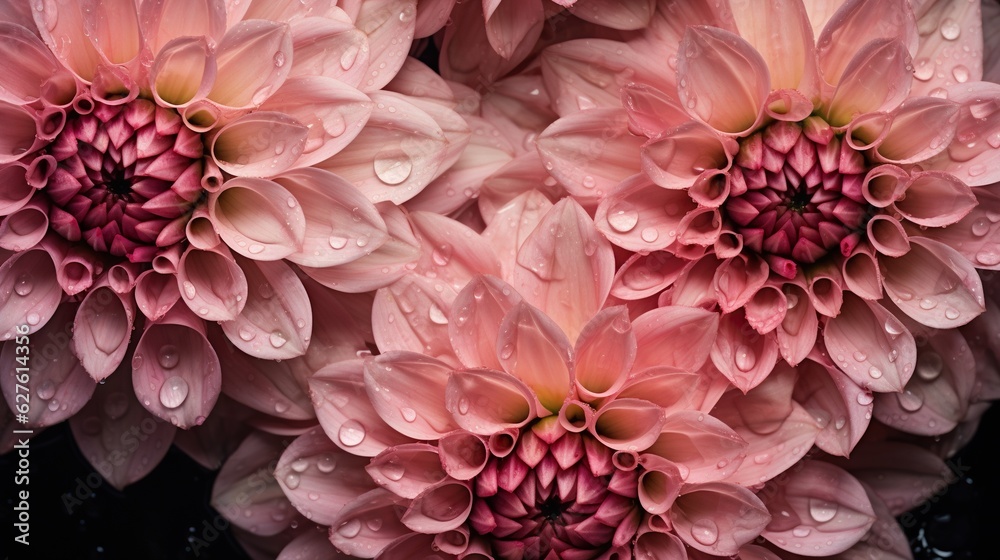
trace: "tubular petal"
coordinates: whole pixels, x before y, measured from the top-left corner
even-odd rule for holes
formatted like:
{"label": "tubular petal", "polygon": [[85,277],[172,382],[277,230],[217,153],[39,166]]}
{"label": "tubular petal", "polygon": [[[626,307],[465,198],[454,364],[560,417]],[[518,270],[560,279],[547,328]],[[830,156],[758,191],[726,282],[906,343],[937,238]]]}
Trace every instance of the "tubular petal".
{"label": "tubular petal", "polygon": [[180,298],[180,289],[177,282],[171,275],[161,274],[151,269],[141,273],[136,282],[134,293],[135,299],[140,311],[148,318],[155,321],[167,313]]}
{"label": "tubular petal", "polygon": [[309,129],[306,125],[283,113],[259,111],[241,117],[223,126],[214,137],[210,147],[214,160],[222,170],[241,177],[268,177],[284,171],[294,165],[306,148]]}
{"label": "tubular petal", "polygon": [[185,304],[204,320],[227,321],[235,319],[243,309],[248,289],[247,279],[232,255],[223,247],[205,251],[189,248],[182,256],[178,265],[176,279]]}
{"label": "tubular petal", "polygon": [[505,58],[509,58],[522,43],[536,43],[542,31],[545,15],[541,4],[533,2],[523,3],[499,0],[483,0],[483,7],[487,37],[495,52]]}
{"label": "tubular petal", "polygon": [[636,349],[636,339],[631,327],[627,309],[623,305],[602,310],[587,323],[581,333],[575,348],[575,378],[577,391],[588,401],[607,396],[618,390],[625,381],[635,359]]}
{"label": "tubular petal", "polygon": [[589,430],[601,443],[614,450],[633,451],[644,451],[657,440],[664,423],[663,409],[657,405],[645,400],[629,398],[616,398],[598,411]]}
{"label": "tubular petal", "polygon": [[771,90],[792,89],[810,96],[818,89],[814,39],[808,16],[802,2],[795,0],[784,0],[761,5],[745,0],[730,2],[740,35],[761,54],[769,70]]}
{"label": "tubular petal", "polygon": [[291,193],[275,182],[261,179],[238,178],[227,181],[223,189],[209,195],[208,205],[209,217],[220,237],[232,250],[248,258],[263,261],[278,260],[301,250],[306,230],[305,216],[300,204]]}
{"label": "tubular petal", "polygon": [[[885,39],[898,41],[910,55],[915,54],[919,40],[913,12],[906,0],[846,0],[835,12],[817,36],[817,53],[821,74],[827,84],[835,86],[842,82],[846,69],[860,51],[876,40]],[[815,0],[806,3],[809,13],[815,13]]]}
{"label": "tubular petal", "polygon": [[768,376],[778,359],[778,346],[772,336],[758,335],[753,332],[743,313],[738,310],[721,318],[717,335],[711,353],[712,362],[736,387],[745,393],[757,386]]}
{"label": "tubular petal", "polygon": [[947,148],[955,134],[959,111],[958,105],[954,102],[933,97],[911,97],[905,101],[894,111],[888,133],[876,149],[877,155],[885,161],[904,164],[926,160]]}
{"label": "tubular petal", "polygon": [[222,38],[226,29],[226,2],[222,0],[153,0],[143,2],[139,10],[140,19],[143,23],[143,39],[153,55],[158,55],[167,43],[180,37],[204,37],[217,44]]}
{"label": "tubular petal", "polygon": [[730,139],[722,137],[704,124],[690,122],[675,128],[656,138],[652,139],[642,147],[641,158],[642,170],[653,182],[662,187],[672,189],[685,189],[694,184],[695,180],[705,173],[716,174],[718,170],[727,170],[731,164],[732,156],[737,150],[735,143]]}
{"label": "tubular petal", "polygon": [[370,476],[369,482],[373,481],[397,495],[411,499],[415,498],[426,489],[447,479],[437,447],[421,443],[396,445],[387,449],[366,464],[360,465]]}
{"label": "tubular petal", "polygon": [[[382,488],[377,488],[360,496],[345,506],[330,525],[330,539],[336,548],[354,557],[363,558],[374,558],[395,539],[411,533],[411,529],[403,525],[396,512],[396,508],[400,507],[405,500]],[[374,525],[378,530],[371,530]]]}
{"label": "tubular petal", "polygon": [[894,207],[909,221],[922,226],[941,227],[953,224],[967,215],[977,205],[976,197],[971,188],[951,174],[937,171],[927,171],[912,174],[910,182],[904,187],[905,198],[901,198],[894,203]]}
{"label": "tubular petal", "polygon": [[686,468],[684,482],[691,484],[725,479],[737,469],[745,457],[748,445],[733,429],[714,417],[692,410],[688,410],[666,415],[666,420],[656,441],[647,449],[645,453],[656,455]]}
{"label": "tubular petal", "polygon": [[216,70],[214,57],[208,44],[204,38],[184,37],[171,42],[157,55],[150,73],[151,88],[154,99],[166,106],[175,107],[184,106],[197,99],[203,98],[208,92],[214,82]]}
{"label": "tubular petal", "polygon": [[820,429],[816,436],[816,446],[828,453],[848,457],[868,428],[874,406],[868,397],[868,392],[831,364],[826,362],[808,360],[799,365],[800,375],[795,387],[794,398],[809,412]]}
{"label": "tubular petal", "polygon": [[114,0],[110,1],[82,0],[85,33],[107,62],[118,65],[127,64],[138,56],[143,43],[141,30],[136,11],[137,5],[132,0]]}
{"label": "tubular petal", "polygon": [[464,523],[472,509],[473,499],[472,491],[467,483],[451,480],[446,480],[431,486],[415,497],[401,517],[401,521],[414,532],[434,534],[456,529]]}

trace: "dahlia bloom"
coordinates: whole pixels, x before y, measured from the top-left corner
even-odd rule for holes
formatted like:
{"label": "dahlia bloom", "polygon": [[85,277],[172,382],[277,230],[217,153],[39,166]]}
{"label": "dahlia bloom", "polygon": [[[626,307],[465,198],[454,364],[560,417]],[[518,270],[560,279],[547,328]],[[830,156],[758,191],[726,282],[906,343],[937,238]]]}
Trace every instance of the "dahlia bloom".
{"label": "dahlia bloom", "polygon": [[[338,341],[344,317],[326,315],[336,299],[327,289],[361,293],[392,282],[417,255],[417,247],[397,225],[405,222],[395,205],[412,197],[453,163],[470,135],[467,124],[444,103],[409,97],[387,86],[405,62],[414,30],[415,0],[374,0],[337,7],[313,2],[224,2],[220,0],[152,0],[144,2],[44,2],[0,7],[0,114],[5,127],[0,133],[0,338],[11,340],[17,326],[27,325],[32,349],[30,426],[46,426],[72,416],[91,399],[98,381],[115,385],[96,389],[93,411],[72,423],[79,442],[91,460],[114,453],[121,431],[148,416],[185,429],[202,424],[227,386],[238,401],[278,417],[293,407],[273,389],[256,394],[224,379],[236,365],[256,359],[281,360],[300,377],[365,346],[358,333]],[[14,360],[2,365],[4,397],[15,406]],[[151,469],[166,450],[163,445],[143,458],[141,471]],[[122,485],[140,476],[123,468],[109,478]],[[289,412],[292,421],[314,417],[306,398],[305,408]],[[165,426],[162,440],[169,442],[174,428]],[[13,342],[6,342],[2,355],[14,352]]]}
{"label": "dahlia bloom", "polygon": [[790,0],[759,5],[749,2],[664,2],[646,30],[626,42],[598,39],[570,41],[548,47],[541,57],[542,73],[560,118],[538,138],[538,149],[549,171],[578,201],[596,209],[597,227],[616,245],[635,254],[619,271],[616,297],[719,309],[724,315],[712,362],[739,388],[746,391],[762,381],[780,358],[797,365],[820,343],[836,366],[861,386],[877,392],[901,391],[914,370],[916,349],[903,317],[939,330],[966,325],[985,308],[978,270],[998,267],[995,196],[997,131],[995,110],[1000,86],[981,82],[982,38],[978,2],[848,1],[838,5]]}

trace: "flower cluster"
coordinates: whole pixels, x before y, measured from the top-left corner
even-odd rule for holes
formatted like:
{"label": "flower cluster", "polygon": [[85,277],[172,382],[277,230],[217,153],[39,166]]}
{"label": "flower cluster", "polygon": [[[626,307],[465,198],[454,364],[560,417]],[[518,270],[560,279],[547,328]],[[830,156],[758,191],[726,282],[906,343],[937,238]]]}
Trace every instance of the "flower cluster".
{"label": "flower cluster", "polygon": [[[995,270],[1000,270],[1000,96],[997,54],[983,18],[1000,19],[1000,9],[973,1],[515,0],[358,0],[349,2],[181,0],[67,1],[0,4],[0,116],[0,333],[6,341],[27,324],[33,356],[29,426],[40,428],[68,419],[84,455],[114,486],[123,487],[150,472],[172,442],[206,466],[221,467],[212,500],[256,558],[656,559],[912,558],[895,517],[931,498],[952,475],[944,463],[971,437],[1000,384]],[[12,409],[20,391],[11,342],[3,342],[0,385]],[[138,425],[146,436],[136,446],[125,436]]]}

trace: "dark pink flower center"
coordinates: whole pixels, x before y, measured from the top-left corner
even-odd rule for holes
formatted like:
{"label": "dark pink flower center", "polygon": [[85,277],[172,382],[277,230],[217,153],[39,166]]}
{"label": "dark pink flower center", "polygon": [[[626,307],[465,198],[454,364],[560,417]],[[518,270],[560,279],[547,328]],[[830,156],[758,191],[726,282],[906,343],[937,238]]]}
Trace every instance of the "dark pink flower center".
{"label": "dark pink flower center", "polygon": [[548,444],[531,434],[522,436],[512,453],[503,457],[491,456],[482,474],[476,477],[475,496],[468,524],[473,532],[488,539],[497,558],[522,558],[526,560],[568,558],[594,558],[615,546],[630,542],[637,524],[624,521],[631,516],[638,520],[639,510],[637,488],[638,470],[621,470],[612,463],[612,453],[588,434],[567,433]]}
{"label": "dark pink flower center", "polygon": [[161,251],[183,241],[184,227],[193,207],[203,196],[202,182],[204,146],[200,135],[187,129],[176,112],[144,99],[138,99],[124,104],[112,105],[96,102],[90,112],[69,111],[63,131],[40,155],[54,157],[55,167],[44,189],[51,203],[50,224],[52,229],[70,241],[84,241],[94,249],[137,262],[148,262]]}
{"label": "dark pink flower center", "polygon": [[862,196],[862,185],[868,166],[863,154],[853,148],[817,117],[811,117],[804,123],[777,122],[743,140],[732,171],[731,193],[724,206],[724,211],[735,231],[743,236],[743,246],[762,255],[806,264],[814,263],[838,247],[846,255],[857,245],[871,209]]}

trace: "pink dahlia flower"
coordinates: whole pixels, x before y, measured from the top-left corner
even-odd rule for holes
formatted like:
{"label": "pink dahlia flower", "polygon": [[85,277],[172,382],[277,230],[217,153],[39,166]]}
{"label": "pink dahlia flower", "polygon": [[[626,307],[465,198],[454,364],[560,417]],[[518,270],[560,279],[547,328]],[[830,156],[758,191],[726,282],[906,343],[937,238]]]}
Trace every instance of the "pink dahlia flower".
{"label": "pink dahlia flower", "polygon": [[569,41],[548,47],[541,57],[542,74],[560,118],[538,138],[538,148],[546,167],[576,199],[596,209],[597,226],[614,244],[635,254],[619,271],[615,294],[624,299],[719,309],[724,315],[712,362],[742,391],[764,380],[779,358],[800,364],[818,343],[837,367],[858,384],[877,392],[901,391],[916,367],[916,349],[903,317],[937,330],[963,326],[984,311],[983,292],[978,270],[999,267],[996,196],[999,85],[981,82],[982,36],[978,3],[850,0],[839,4],[789,0],[758,5],[751,2],[664,2],[640,36],[624,42],[601,39]]}
{"label": "pink dahlia flower", "polygon": [[[15,330],[27,326],[31,350],[31,426],[46,426],[72,416],[88,402],[97,385],[122,368],[107,387],[98,388],[93,411],[74,420],[74,430],[88,457],[99,458],[114,452],[121,432],[149,417],[187,428],[204,423],[222,389],[249,406],[277,416],[294,407],[271,388],[256,394],[225,378],[241,360],[281,360],[301,376],[364,346],[357,333],[338,341],[344,319],[329,316],[331,302],[326,288],[359,293],[390,283],[417,255],[416,245],[397,225],[405,221],[394,204],[412,197],[454,162],[469,136],[468,125],[446,104],[395,93],[388,85],[405,62],[414,30],[415,0],[374,0],[335,7],[322,3],[171,0],[139,2],[42,2],[0,6],[0,114],[5,127],[0,133],[0,326],[5,356],[14,349]],[[2,388],[10,406],[15,406],[14,360],[5,361]],[[118,485],[140,475],[123,467],[111,478]],[[313,418],[311,411],[295,410],[288,419]],[[140,472],[157,464],[146,454]]]}

